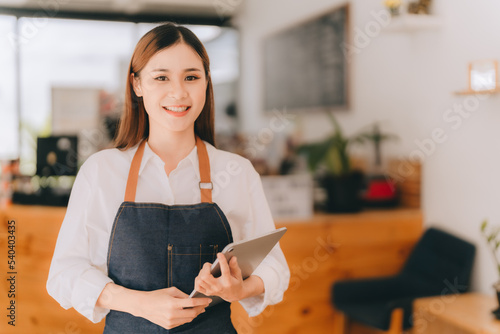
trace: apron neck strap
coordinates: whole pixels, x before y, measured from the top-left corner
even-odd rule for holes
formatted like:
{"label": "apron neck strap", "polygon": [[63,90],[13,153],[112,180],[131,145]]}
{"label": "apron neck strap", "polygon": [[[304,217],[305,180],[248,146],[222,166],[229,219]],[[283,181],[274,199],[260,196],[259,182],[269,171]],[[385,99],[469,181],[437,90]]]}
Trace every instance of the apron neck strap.
{"label": "apron neck strap", "polygon": [[139,171],[143,155],[146,142],[146,139],[143,139],[138,148],[133,158],[129,171],[126,188],[125,197],[124,201],[131,202],[135,202],[137,184],[138,182]]}
{"label": "apron neck strap", "polygon": [[212,193],[213,185],[211,181],[210,166],[209,159],[205,143],[201,139],[200,137],[196,136],[197,154],[198,154],[199,166],[200,179],[199,186],[201,194],[201,203],[212,203]]}
{"label": "apron neck strap", "polygon": [[[199,164],[200,180],[199,184],[201,196],[201,203],[212,203],[212,192],[213,186],[210,175],[210,165],[205,143],[196,135],[196,142]],[[146,142],[146,139],[143,139],[134,155],[130,168],[128,176],[124,200],[127,202],[135,202],[136,192],[140,168]]]}

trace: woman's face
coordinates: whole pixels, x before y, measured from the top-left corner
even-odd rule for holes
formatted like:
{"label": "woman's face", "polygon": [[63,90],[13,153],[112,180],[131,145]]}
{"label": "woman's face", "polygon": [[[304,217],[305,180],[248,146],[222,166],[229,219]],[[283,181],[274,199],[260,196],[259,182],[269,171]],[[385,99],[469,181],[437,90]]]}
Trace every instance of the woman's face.
{"label": "woman's face", "polygon": [[137,77],[133,78],[134,90],[137,96],[142,96],[145,108],[149,116],[150,131],[169,131],[173,132],[194,131],[194,123],[201,112],[205,104],[207,84],[207,80],[201,58],[190,46],[181,42],[158,52],[152,57]]}

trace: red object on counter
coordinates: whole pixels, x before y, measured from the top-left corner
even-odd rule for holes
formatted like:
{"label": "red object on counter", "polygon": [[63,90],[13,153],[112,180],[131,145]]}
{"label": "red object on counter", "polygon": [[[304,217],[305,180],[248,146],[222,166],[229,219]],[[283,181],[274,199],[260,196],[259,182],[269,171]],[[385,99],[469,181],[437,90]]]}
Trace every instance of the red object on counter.
{"label": "red object on counter", "polygon": [[390,200],[395,198],[397,194],[396,191],[396,187],[395,183],[391,180],[383,178],[385,179],[378,179],[370,180],[369,183],[368,188],[365,194],[364,199],[369,201]]}

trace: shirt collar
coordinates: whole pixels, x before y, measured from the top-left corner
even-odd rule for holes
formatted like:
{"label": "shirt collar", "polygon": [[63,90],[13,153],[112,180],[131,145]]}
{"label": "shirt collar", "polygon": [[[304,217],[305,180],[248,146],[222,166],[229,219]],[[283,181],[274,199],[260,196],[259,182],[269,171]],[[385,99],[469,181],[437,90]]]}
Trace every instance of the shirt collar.
{"label": "shirt collar", "polygon": [[[179,166],[182,164],[189,163],[194,169],[196,176],[200,179],[199,169],[199,165],[196,144],[191,152],[183,159],[179,162]],[[164,164],[160,157],[151,149],[147,141],[146,142],[144,152],[141,164],[139,171],[139,176],[147,164],[151,161],[155,159]],[[208,152],[210,152],[210,147],[211,145],[205,142],[206,147]],[[134,150],[134,154],[138,150]],[[138,144],[137,147],[138,149]]]}

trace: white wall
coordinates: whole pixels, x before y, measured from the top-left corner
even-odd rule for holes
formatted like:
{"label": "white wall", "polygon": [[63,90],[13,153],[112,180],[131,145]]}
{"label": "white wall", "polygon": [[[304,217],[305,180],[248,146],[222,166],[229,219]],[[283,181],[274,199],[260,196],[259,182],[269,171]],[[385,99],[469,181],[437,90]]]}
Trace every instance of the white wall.
{"label": "white wall", "polygon": [[[498,42],[500,2],[493,0],[435,0],[433,12],[442,18],[442,26],[439,30],[414,33],[389,33],[383,29],[355,54],[351,62],[351,110],[337,115],[346,132],[352,132],[376,120],[382,121],[383,129],[399,134],[401,141],[383,146],[386,155],[408,156],[413,153],[424,155],[423,204],[426,225],[439,226],[476,244],[478,248],[473,277],[473,289],[490,294],[494,293],[490,285],[498,278],[491,256],[479,234],[479,224],[485,218],[500,225],[500,153],[500,95],[489,96],[486,100],[454,95],[454,91],[465,89],[467,85],[467,63],[473,60],[490,59],[500,60],[500,46]],[[269,120],[262,112],[261,40],[267,35],[296,24],[342,5],[346,1],[308,0],[246,0],[234,22],[241,29],[242,65],[239,109],[242,115],[243,130],[254,133],[269,125]],[[352,45],[361,45],[360,32],[373,27],[376,21],[372,13],[382,11],[382,1],[351,0],[350,5]],[[322,114],[310,114],[295,117],[306,139],[322,138],[331,129]],[[442,128],[444,142],[431,144],[432,132]],[[464,116],[460,116],[452,111],[455,105],[464,107]],[[417,143],[426,143],[423,150]]]}

